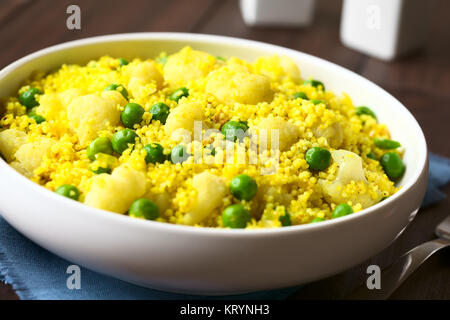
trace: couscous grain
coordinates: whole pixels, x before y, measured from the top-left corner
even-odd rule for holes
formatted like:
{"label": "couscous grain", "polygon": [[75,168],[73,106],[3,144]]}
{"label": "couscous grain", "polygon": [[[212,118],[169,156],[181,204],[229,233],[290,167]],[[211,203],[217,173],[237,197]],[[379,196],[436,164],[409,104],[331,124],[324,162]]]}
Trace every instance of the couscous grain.
{"label": "couscous grain", "polygon": [[168,56],[163,53],[155,60],[127,59],[104,56],[85,65],[63,65],[56,71],[46,74],[38,74],[19,90],[17,96],[8,98],[5,111],[0,122],[0,152],[12,167],[33,181],[51,190],[94,207],[140,218],[170,223],[209,227],[256,228],[282,227],[322,221],[358,212],[397,192],[394,182],[405,172],[400,144],[392,140],[386,126],[378,123],[376,114],[367,106],[356,108],[347,94],[338,95],[325,89],[326,84],[316,79],[303,78],[297,65],[289,58],[276,56],[262,57],[251,63],[234,57],[221,58],[186,47],[180,51]]}

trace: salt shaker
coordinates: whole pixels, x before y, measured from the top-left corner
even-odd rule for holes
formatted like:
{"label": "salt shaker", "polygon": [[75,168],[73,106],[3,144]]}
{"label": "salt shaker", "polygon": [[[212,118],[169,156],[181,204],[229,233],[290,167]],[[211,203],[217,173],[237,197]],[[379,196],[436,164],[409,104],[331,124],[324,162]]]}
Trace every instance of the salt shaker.
{"label": "salt shaker", "polygon": [[315,0],[240,0],[240,8],[245,24],[252,26],[274,26],[297,27],[302,27],[310,25],[313,19],[313,15],[315,6]]}
{"label": "salt shaker", "polygon": [[344,0],[341,20],[340,35],[342,43],[351,48],[383,60],[391,60],[401,55],[418,48],[424,44],[426,39],[426,28],[429,17],[429,10],[428,6],[430,2],[426,0]]}

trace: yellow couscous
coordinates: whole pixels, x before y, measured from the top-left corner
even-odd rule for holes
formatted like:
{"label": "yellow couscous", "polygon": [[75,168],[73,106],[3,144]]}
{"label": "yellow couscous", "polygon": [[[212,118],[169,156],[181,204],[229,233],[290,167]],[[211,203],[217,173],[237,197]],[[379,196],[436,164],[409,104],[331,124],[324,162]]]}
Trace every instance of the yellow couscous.
{"label": "yellow couscous", "polygon": [[260,57],[251,63],[234,57],[222,58],[187,47],[169,56],[164,53],[154,59],[143,60],[139,58],[129,60],[104,56],[85,65],[63,65],[56,71],[46,74],[37,74],[4,103],[0,125],[0,151],[4,159],[17,171],[46,188],[90,206],[133,217],[172,223],[207,227],[260,228],[278,227],[323,221],[359,211],[383,200],[398,191],[394,184],[405,172],[400,144],[390,139],[389,131],[368,106],[355,107],[347,94],[338,95],[326,90],[326,83],[303,76],[298,67],[290,58],[277,56]]}

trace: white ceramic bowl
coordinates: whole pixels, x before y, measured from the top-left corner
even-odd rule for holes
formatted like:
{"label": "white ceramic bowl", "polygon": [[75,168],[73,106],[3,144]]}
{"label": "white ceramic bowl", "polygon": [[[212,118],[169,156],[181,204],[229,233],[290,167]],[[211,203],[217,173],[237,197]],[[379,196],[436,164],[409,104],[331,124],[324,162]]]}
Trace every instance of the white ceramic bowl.
{"label": "white ceramic bowl", "polygon": [[400,184],[403,188],[391,198],[358,213],[322,223],[263,230],[236,230],[201,228],[145,221],[93,208],[57,195],[21,176],[4,162],[0,160],[0,212],[9,223],[23,234],[48,250],[77,264],[137,284],[169,291],[198,294],[231,294],[298,285],[335,274],[362,262],[385,248],[401,233],[417,212],[425,193],[427,178],[427,148],[423,133],[415,119],[402,104],[380,87],[352,72],[324,60],[292,50],[263,43],[219,36],[175,33],[139,33],[97,37],[66,43],[48,48],[22,58],[0,71],[0,98],[16,94],[20,85],[34,71],[50,71],[65,63],[84,63],[105,54],[127,58],[138,56],[145,58],[154,57],[161,51],[173,52],[187,45],[221,56],[235,56],[251,60],[260,55],[276,54],[289,56],[298,64],[304,77],[312,77],[322,80],[330,91],[349,93],[355,104],[368,105],[375,110],[381,122],[387,124],[395,140],[399,140],[406,149],[404,160],[408,167]]}

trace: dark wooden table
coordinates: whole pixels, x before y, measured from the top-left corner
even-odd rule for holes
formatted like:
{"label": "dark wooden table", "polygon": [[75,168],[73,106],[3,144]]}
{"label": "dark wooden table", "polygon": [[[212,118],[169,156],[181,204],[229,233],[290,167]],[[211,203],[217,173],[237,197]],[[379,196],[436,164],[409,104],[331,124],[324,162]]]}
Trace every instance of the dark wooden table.
{"label": "dark wooden table", "polygon": [[[82,0],[0,0],[0,68],[29,53],[54,44],[91,36],[117,33],[151,31],[170,31],[217,34],[257,40],[292,48],[326,59],[356,72],[376,83],[397,97],[414,115],[424,130],[430,150],[448,157],[450,153],[449,133],[450,107],[450,22],[448,16],[450,1],[444,0],[433,1],[434,10],[426,47],[397,61],[389,63],[377,60],[344,47],[339,40],[339,32],[341,1],[319,0],[313,25],[306,29],[249,28],[244,24],[240,14],[238,0],[135,0],[131,1],[115,0]],[[404,233],[386,250],[362,264],[335,276],[309,284],[291,298],[298,299],[339,299],[352,291],[355,286],[366,279],[366,267],[371,264],[377,264],[381,267],[387,266],[403,253],[416,245],[434,238],[434,227],[450,213],[450,198],[430,208],[422,210]],[[450,299],[450,250],[445,250],[433,257],[414,274],[392,297],[396,299]],[[78,4],[81,8],[81,30],[70,31],[66,27],[66,7],[71,4]],[[0,299],[18,299],[10,286],[0,283]],[[443,190],[450,195],[450,186]]]}

